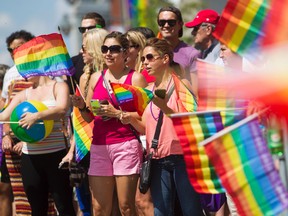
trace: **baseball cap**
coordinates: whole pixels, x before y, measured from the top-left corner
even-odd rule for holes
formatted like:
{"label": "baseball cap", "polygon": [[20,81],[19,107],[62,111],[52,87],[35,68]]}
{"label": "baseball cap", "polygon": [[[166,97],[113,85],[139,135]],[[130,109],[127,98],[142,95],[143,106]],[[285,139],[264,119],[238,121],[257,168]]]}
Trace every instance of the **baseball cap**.
{"label": "baseball cap", "polygon": [[217,23],[219,19],[219,14],[215,11],[210,9],[206,9],[198,12],[196,16],[192,21],[185,23],[185,26],[189,28],[192,28],[201,24],[204,22],[206,23],[217,24]]}

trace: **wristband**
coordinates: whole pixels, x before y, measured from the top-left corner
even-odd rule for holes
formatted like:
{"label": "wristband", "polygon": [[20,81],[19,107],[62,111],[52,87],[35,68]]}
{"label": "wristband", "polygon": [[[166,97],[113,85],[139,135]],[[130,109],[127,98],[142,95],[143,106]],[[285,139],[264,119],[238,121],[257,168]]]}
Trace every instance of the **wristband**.
{"label": "wristband", "polygon": [[2,138],[4,138],[6,136],[10,136],[10,132],[3,132]]}

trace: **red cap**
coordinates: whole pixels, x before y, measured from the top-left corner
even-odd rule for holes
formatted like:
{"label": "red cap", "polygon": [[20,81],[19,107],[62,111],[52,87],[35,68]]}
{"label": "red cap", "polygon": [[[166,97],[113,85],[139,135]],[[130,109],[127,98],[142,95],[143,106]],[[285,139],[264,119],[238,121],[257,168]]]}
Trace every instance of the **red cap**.
{"label": "red cap", "polygon": [[207,10],[203,10],[199,11],[195,18],[192,21],[185,23],[185,26],[189,28],[192,28],[199,25],[203,23],[206,23],[217,24],[217,23],[219,19],[219,15],[216,11],[209,9],[205,9]]}

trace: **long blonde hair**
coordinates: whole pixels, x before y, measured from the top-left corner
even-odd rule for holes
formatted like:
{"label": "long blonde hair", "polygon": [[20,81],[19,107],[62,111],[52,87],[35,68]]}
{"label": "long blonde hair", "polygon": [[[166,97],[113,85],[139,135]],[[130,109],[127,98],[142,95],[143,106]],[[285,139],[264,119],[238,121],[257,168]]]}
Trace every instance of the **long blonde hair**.
{"label": "long blonde hair", "polygon": [[126,35],[128,40],[134,45],[138,45],[139,47],[139,51],[138,56],[136,60],[135,68],[134,68],[136,72],[141,72],[142,68],[142,64],[141,59],[140,61],[143,51],[146,41],[146,39],[142,33],[136,31],[130,30],[126,32]]}
{"label": "long blonde hair", "polygon": [[109,32],[107,30],[99,28],[95,28],[90,30],[83,34],[83,42],[86,50],[93,59],[92,63],[88,64],[85,65],[83,70],[86,75],[87,75],[87,79],[85,85],[85,89],[84,93],[86,96],[86,93],[85,93],[88,89],[90,78],[93,72],[101,71],[106,67],[105,65],[103,56],[101,51],[101,47],[103,43],[104,39]]}

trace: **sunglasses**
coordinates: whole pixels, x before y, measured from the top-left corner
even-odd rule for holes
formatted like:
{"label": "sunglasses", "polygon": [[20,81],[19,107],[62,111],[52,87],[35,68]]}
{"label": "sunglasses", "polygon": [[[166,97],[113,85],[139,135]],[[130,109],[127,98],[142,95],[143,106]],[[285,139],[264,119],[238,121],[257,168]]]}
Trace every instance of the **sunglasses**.
{"label": "sunglasses", "polygon": [[8,52],[13,53],[13,50],[15,49],[13,49],[9,47],[7,48]]}
{"label": "sunglasses", "polygon": [[120,45],[114,45],[107,47],[109,46],[103,45],[101,47],[101,51],[104,55],[105,54],[108,52],[109,49],[110,53],[119,53],[124,50]]}
{"label": "sunglasses", "polygon": [[135,49],[139,48],[139,45],[137,44],[133,44],[135,45],[130,45],[129,48],[135,48]]}
{"label": "sunglasses", "polygon": [[198,31],[200,28],[208,26],[208,24],[200,24],[202,25],[195,26],[192,31]]}
{"label": "sunglasses", "polygon": [[82,33],[82,34],[86,32],[86,30],[88,30],[96,28],[96,26],[90,26],[86,27],[78,27],[80,33]]}
{"label": "sunglasses", "polygon": [[158,24],[160,27],[164,27],[167,22],[169,26],[172,27],[176,25],[177,21],[178,20],[172,19],[166,20],[160,19],[162,20],[158,20]]}
{"label": "sunglasses", "polygon": [[151,62],[160,58],[160,56],[155,56],[152,54],[148,54],[145,56],[143,56],[140,58],[142,63],[144,63],[145,59],[146,59],[150,62]]}

